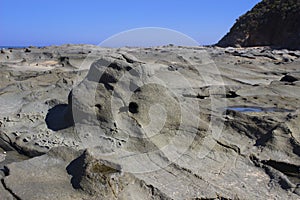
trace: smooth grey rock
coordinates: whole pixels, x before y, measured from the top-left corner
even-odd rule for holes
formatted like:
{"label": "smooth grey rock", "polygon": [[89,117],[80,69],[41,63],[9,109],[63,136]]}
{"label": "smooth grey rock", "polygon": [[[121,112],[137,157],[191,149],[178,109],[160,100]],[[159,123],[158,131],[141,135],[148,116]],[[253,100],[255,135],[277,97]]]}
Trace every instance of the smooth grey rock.
{"label": "smooth grey rock", "polygon": [[[17,197],[21,199],[110,199],[172,199],[159,190],[139,179],[133,174],[122,172],[122,167],[118,165],[105,160],[96,160],[88,151],[82,152],[77,152],[69,148],[58,147],[51,150],[45,155],[17,163],[7,165],[9,173],[3,180],[6,187]],[[9,194],[0,184],[0,197],[6,199],[11,199]]]}
{"label": "smooth grey rock", "polygon": [[65,148],[57,148],[52,150],[46,155],[45,155],[21,162],[18,162],[7,165],[7,167],[9,170],[9,175],[4,178],[4,182],[7,188],[13,192],[14,194],[22,199],[26,199],[30,200],[37,199],[81,199],[85,196],[78,192],[72,187],[71,182],[71,176],[67,173],[66,168],[71,161],[80,155],[73,150]]}
{"label": "smooth grey rock", "polygon": [[15,200],[15,199],[12,195],[11,193],[10,193],[4,188],[2,182],[0,185],[0,198],[3,200]]}

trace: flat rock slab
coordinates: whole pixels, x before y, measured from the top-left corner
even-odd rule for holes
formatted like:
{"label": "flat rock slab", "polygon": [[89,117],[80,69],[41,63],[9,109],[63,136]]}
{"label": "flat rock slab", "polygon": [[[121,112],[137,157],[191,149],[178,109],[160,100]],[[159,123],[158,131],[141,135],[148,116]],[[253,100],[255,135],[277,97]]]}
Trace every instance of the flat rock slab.
{"label": "flat rock slab", "polygon": [[21,199],[26,199],[30,200],[39,199],[82,199],[82,195],[77,192],[72,186],[71,181],[71,176],[67,173],[66,168],[71,160],[76,157],[70,150],[68,151],[60,148],[59,152],[54,153],[51,155],[45,155],[21,162],[13,163],[8,165],[7,167],[9,170],[9,175],[4,178],[4,183],[7,189],[9,189],[13,194]]}

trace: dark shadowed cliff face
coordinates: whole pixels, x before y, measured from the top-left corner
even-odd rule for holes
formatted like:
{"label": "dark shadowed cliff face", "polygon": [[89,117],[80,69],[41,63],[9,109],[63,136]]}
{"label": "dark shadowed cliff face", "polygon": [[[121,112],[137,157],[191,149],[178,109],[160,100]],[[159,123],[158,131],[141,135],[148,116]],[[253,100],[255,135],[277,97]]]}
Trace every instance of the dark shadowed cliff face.
{"label": "dark shadowed cliff face", "polygon": [[244,47],[253,46],[270,46],[282,48],[296,49],[300,49],[300,0],[264,0],[259,3],[250,11],[240,17],[231,29],[229,33],[220,40],[217,45],[222,47],[231,46],[240,46]]}

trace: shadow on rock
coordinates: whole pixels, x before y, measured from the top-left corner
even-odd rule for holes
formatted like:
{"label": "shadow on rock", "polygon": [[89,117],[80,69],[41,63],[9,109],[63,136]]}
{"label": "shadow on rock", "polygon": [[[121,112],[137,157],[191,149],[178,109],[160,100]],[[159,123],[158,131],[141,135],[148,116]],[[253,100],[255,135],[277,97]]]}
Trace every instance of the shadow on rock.
{"label": "shadow on rock", "polygon": [[47,125],[48,128],[54,131],[57,131],[68,128],[73,126],[74,124],[72,116],[72,113],[69,108],[67,104],[59,104],[48,110],[45,121]]}
{"label": "shadow on rock", "polygon": [[70,163],[67,167],[66,169],[69,175],[70,174],[72,176],[71,181],[71,183],[74,189],[79,189],[81,188],[80,184],[82,177],[84,173],[85,155],[83,154],[77,158]]}

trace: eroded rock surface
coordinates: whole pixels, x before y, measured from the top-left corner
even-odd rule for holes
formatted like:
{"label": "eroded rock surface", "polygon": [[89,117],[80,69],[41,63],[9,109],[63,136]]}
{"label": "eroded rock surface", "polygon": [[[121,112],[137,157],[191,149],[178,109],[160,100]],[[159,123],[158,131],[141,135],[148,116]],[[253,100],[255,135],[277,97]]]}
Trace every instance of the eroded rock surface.
{"label": "eroded rock surface", "polygon": [[102,160],[96,160],[88,151],[78,152],[66,147],[58,147],[51,150],[45,155],[21,162],[17,163],[9,164],[6,169],[7,173],[2,182],[5,189],[0,186],[1,198],[12,199],[26,199],[30,200],[39,199],[128,199],[170,199],[156,188],[154,188],[132,174],[122,172],[121,166]]}
{"label": "eroded rock surface", "polygon": [[[106,49],[92,46],[64,46],[54,47],[4,50],[0,55],[1,61],[0,101],[2,105],[0,115],[0,147],[7,152],[5,159],[0,165],[2,169],[0,191],[1,198],[24,199],[45,199],[49,198],[70,199],[152,199],[215,199],[219,198],[236,199],[298,199],[300,179],[299,173],[300,161],[299,103],[300,91],[299,77],[300,52],[265,48],[174,47]],[[247,112],[231,110],[232,107],[256,108]],[[22,157],[17,159],[16,151],[35,158]]]}

